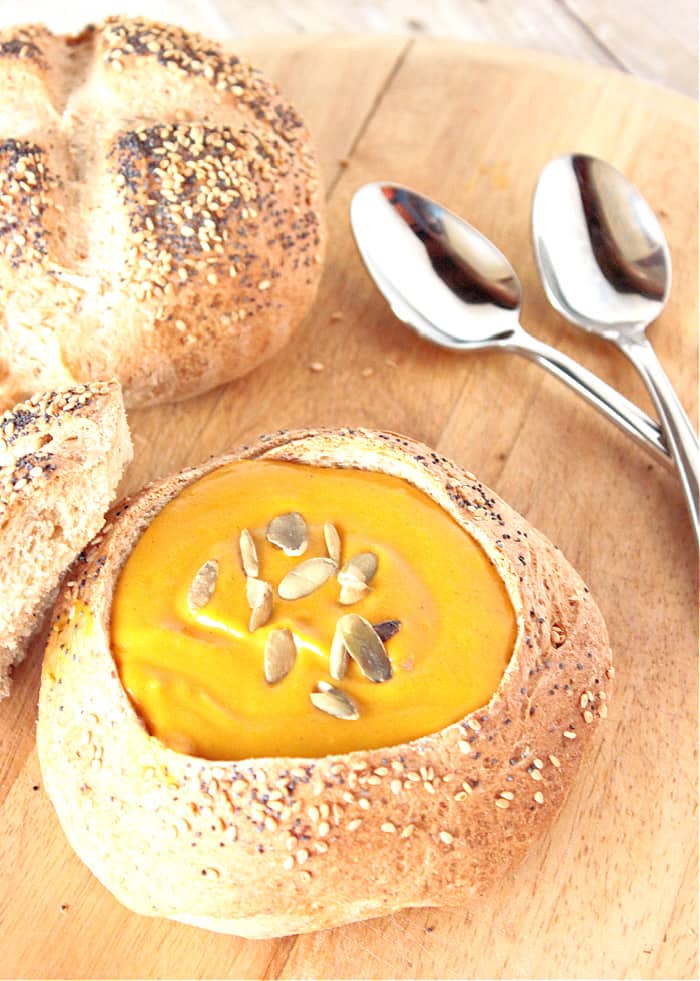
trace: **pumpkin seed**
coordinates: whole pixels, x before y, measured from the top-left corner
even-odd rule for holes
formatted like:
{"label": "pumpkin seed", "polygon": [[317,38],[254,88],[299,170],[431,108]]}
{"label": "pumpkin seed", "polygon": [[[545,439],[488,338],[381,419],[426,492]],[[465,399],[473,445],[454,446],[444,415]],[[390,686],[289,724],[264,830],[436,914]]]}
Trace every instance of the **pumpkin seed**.
{"label": "pumpkin seed", "polygon": [[310,693],[310,699],[313,705],[320,710],[336,718],[346,720],[357,720],[359,716],[359,710],[353,699],[343,691],[327,684],[319,683],[319,691]]}
{"label": "pumpkin seed", "polygon": [[335,526],[332,522],[328,521],[324,524],[324,538],[328,555],[338,566],[340,564],[341,552],[341,542],[339,534]]}
{"label": "pumpkin seed", "polygon": [[339,598],[340,605],[351,605],[359,601],[365,597],[371,588],[363,581],[354,576],[350,576],[346,574],[342,578],[341,588]]}
{"label": "pumpkin seed", "polygon": [[197,571],[190,585],[186,599],[191,610],[195,611],[206,605],[211,599],[215,591],[218,577],[218,561],[214,559],[209,559]]}
{"label": "pumpkin seed", "polygon": [[297,654],[297,650],[293,635],[288,628],[280,628],[271,631],[266,640],[264,652],[264,672],[266,681],[270,684],[274,684],[286,677],[294,665]]}
{"label": "pumpkin seed", "polygon": [[401,629],[401,621],[395,619],[391,619],[372,625],[375,631],[383,642],[385,642],[393,637]]}
{"label": "pumpkin seed", "polygon": [[308,544],[308,531],[306,521],[299,512],[289,512],[277,516],[270,521],[266,534],[267,539],[270,543],[283,550],[287,556],[299,556],[305,552]]}
{"label": "pumpkin seed", "polygon": [[251,633],[268,622],[272,613],[272,587],[268,582],[254,577],[248,577],[246,583],[246,594],[248,603],[251,609],[251,615],[249,623],[249,629]]}
{"label": "pumpkin seed", "polygon": [[351,576],[367,584],[371,582],[377,570],[378,564],[378,558],[373,552],[362,552],[354,556],[347,562],[338,575],[338,579],[341,585],[346,578]]}
{"label": "pumpkin seed", "polygon": [[259,572],[259,564],[257,552],[254,540],[248,529],[244,528],[240,533],[239,544],[243,570],[247,577],[257,577]]}
{"label": "pumpkin seed", "polygon": [[347,614],[339,619],[338,626],[349,654],[358,665],[366,677],[373,682],[380,683],[387,681],[392,677],[392,666],[382,642],[372,625],[364,618],[356,614]]}
{"label": "pumpkin seed", "polygon": [[342,634],[337,625],[336,627],[330,649],[329,664],[329,671],[331,676],[336,680],[342,680],[346,675],[348,664],[348,654]]}
{"label": "pumpkin seed", "polygon": [[281,598],[288,600],[295,600],[309,595],[324,584],[335,571],[337,567],[331,558],[315,557],[306,560],[286,574],[278,586],[278,593]]}

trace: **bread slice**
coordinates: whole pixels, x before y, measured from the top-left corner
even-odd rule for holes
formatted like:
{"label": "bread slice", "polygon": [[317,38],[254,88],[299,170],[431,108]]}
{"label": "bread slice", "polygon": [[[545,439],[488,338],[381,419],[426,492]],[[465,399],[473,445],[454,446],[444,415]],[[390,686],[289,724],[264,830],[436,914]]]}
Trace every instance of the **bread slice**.
{"label": "bread slice", "polygon": [[131,458],[132,449],[119,382],[111,381],[38,395],[0,416],[0,597],[0,699],[9,695],[12,667],[23,659],[28,643],[54,597],[62,575],[102,525],[124,469]]}

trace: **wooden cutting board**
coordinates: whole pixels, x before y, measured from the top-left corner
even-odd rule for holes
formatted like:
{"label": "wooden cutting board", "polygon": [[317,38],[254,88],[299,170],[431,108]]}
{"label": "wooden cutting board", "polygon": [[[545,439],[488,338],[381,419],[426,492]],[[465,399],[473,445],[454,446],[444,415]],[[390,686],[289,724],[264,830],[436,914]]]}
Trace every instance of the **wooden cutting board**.
{"label": "wooden cutting board", "polygon": [[549,309],[537,278],[529,240],[529,203],[539,169],[555,154],[576,149],[605,157],[632,177],[661,217],[673,254],[674,282],[670,306],[652,330],[653,343],[694,420],[696,407],[697,135],[693,102],[643,82],[545,56],[434,40],[289,37],[237,45],[279,82],[305,115],[320,149],[328,195],[330,242],[319,302],[285,351],[246,379],[182,405],[131,413],[136,455],[125,490],[278,427],[356,424],[399,430],[426,441],[475,471],[559,545],[589,583],[608,621],[619,681],[604,737],[555,826],[495,892],[458,910],[416,910],[319,934],[254,943],[133,915],[118,905],[71,852],[43,790],[33,740],[40,656],[18,670],[13,697],[0,704],[0,976],[98,978],[692,977],[697,975],[697,723],[696,557],[678,482],[573,395],[532,365],[504,353],[456,355],[432,349],[395,320],[364,272],[351,238],[347,210],[354,189],[378,177],[405,182],[451,206],[494,240],[515,264],[525,287],[524,322],[537,336],[562,348],[649,409],[648,401],[629,364],[616,351],[570,328]]}

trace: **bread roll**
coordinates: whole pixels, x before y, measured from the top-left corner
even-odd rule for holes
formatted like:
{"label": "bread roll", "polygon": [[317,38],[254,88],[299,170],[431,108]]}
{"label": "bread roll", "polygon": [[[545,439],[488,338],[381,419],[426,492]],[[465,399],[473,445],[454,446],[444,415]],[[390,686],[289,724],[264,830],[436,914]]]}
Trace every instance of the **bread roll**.
{"label": "bread roll", "polygon": [[[325,928],[414,906],[458,905],[484,890],[523,857],[529,845],[555,819],[606,711],[613,670],[605,624],[586,587],[558,550],[475,477],[419,443],[392,434],[362,430],[310,431],[265,436],[252,446],[155,484],[113,510],[107,531],[82,557],[79,571],[59,599],[45,660],[39,708],[38,745],[44,782],[69,841],[103,884],[131,910],[249,937],[261,938]],[[395,475],[429,496],[481,546],[506,587],[517,625],[514,653],[489,703],[441,730],[400,745],[315,758],[270,757],[216,762],[172,750],[150,735],[122,687],[110,649],[110,612],[117,576],[143,532],[167,503],[203,475],[234,459],[291,461],[329,468],[351,468]]]}
{"label": "bread roll", "polygon": [[131,442],[118,383],[114,381],[40,395],[0,416],[0,597],[0,699],[9,694],[11,669],[24,658],[27,643],[53,601],[60,578],[84,546],[98,533],[125,467],[131,458]]}
{"label": "bread roll", "polygon": [[244,374],[282,347],[311,304],[320,277],[323,246],[322,201],[318,169],[303,122],[272,84],[255,69],[199,35],[146,20],[111,17],[73,37],[55,36],[40,24],[0,31],[0,82],[3,94],[0,152],[0,411],[37,391],[110,377],[119,378],[128,407],[188,398]]}

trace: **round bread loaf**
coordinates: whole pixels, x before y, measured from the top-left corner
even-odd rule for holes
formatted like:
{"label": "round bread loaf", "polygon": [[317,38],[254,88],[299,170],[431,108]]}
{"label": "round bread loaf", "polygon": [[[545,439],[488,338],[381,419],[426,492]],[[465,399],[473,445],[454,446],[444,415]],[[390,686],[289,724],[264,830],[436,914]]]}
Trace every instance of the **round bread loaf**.
{"label": "round bread loaf", "polygon": [[[58,604],[44,664],[38,719],[38,746],[44,782],[70,843],[105,886],[125,905],[142,914],[164,916],[219,931],[260,938],[324,928],[409,907],[457,904],[482,891],[515,864],[558,813],[607,707],[613,671],[605,624],[585,585],[555,547],[471,474],[419,443],[390,433],[342,430],[280,433],[151,486],[112,510],[104,533],[86,552]],[[110,609],[118,575],[143,531],[170,500],[201,476],[234,459],[265,459],[380,472],[404,479],[430,497],[481,545],[505,585],[518,623],[514,651],[497,690],[486,705],[440,731],[400,745],[318,758],[256,758],[233,762],[207,760],[171,750],[149,734],[122,687],[110,648]]]}
{"label": "round bread loaf", "polygon": [[146,20],[112,17],[74,37],[56,37],[41,25],[0,31],[0,78],[3,94],[0,152],[0,411],[37,391],[117,376],[129,407],[187,398],[244,374],[280,348],[311,305],[320,277],[323,246],[322,201],[318,168],[302,121],[273,85],[255,69],[201,36]]}

